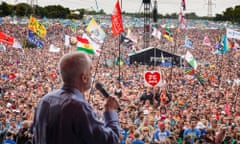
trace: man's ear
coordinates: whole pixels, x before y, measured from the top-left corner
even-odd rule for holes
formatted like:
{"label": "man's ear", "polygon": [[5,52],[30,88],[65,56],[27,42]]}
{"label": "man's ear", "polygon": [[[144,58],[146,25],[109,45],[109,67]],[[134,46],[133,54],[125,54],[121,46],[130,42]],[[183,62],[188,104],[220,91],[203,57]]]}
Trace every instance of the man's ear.
{"label": "man's ear", "polygon": [[81,81],[85,83],[86,83],[88,78],[87,77],[85,74],[82,74],[81,77]]}

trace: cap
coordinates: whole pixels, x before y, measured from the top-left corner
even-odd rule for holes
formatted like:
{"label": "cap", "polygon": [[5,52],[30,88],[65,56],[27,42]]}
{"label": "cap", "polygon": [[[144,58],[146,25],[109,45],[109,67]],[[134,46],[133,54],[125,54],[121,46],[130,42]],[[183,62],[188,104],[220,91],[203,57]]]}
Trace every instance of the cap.
{"label": "cap", "polygon": [[164,122],[159,122],[158,125],[160,127],[165,127],[165,126]]}

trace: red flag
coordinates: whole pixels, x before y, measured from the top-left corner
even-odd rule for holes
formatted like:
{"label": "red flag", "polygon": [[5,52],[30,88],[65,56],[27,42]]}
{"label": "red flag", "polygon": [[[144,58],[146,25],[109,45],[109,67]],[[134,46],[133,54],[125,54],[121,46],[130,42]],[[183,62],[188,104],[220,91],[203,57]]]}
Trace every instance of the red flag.
{"label": "red flag", "polygon": [[186,10],[186,5],[185,0],[182,0],[181,4],[184,11]]}
{"label": "red flag", "polygon": [[121,9],[120,10],[119,0],[117,0],[116,5],[115,3],[115,7],[114,9],[111,17],[112,25],[112,31],[114,36],[118,35],[119,33],[124,32],[124,30],[122,22]]}
{"label": "red flag", "polygon": [[8,79],[11,80],[16,78],[16,77],[15,73],[11,73],[8,75]]}
{"label": "red flag", "polygon": [[3,32],[0,31],[0,42],[3,42],[1,43],[6,44],[13,45],[14,41],[14,38],[8,35]]}

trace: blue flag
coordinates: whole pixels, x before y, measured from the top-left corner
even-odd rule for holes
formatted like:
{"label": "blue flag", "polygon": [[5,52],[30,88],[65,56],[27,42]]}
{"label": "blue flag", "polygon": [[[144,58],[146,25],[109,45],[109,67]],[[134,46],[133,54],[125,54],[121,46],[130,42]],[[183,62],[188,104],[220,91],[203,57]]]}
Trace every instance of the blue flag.
{"label": "blue flag", "polygon": [[28,33],[27,40],[32,43],[36,45],[37,47],[42,48],[44,47],[42,46],[44,46],[42,41],[39,40],[31,30],[28,30]]}
{"label": "blue flag", "polygon": [[187,37],[186,36],[185,41],[184,47],[187,48],[194,48],[193,45],[193,43],[191,39]]}

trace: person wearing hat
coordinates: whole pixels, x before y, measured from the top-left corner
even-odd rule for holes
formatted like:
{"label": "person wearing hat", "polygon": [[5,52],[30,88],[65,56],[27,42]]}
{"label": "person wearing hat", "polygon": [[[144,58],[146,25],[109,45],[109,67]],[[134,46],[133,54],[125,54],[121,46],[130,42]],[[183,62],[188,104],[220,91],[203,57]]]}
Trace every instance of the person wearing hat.
{"label": "person wearing hat", "polygon": [[158,127],[160,128],[158,129],[154,132],[153,139],[155,143],[156,144],[160,144],[167,141],[167,139],[170,135],[170,132],[169,131],[165,129],[165,123],[163,122],[159,122]]}

